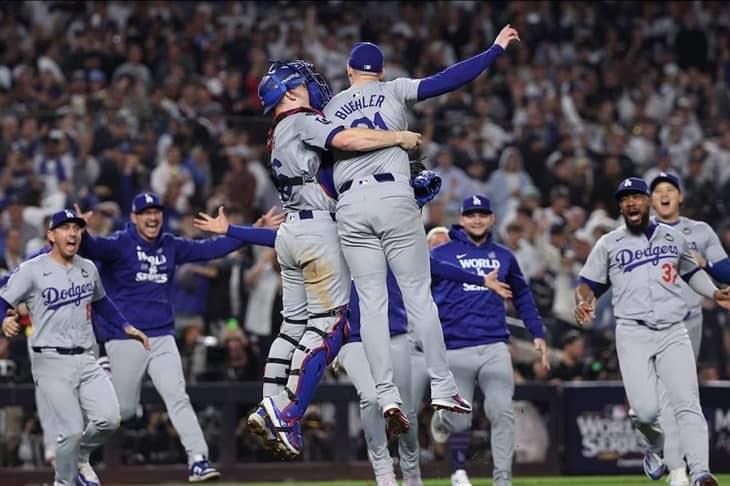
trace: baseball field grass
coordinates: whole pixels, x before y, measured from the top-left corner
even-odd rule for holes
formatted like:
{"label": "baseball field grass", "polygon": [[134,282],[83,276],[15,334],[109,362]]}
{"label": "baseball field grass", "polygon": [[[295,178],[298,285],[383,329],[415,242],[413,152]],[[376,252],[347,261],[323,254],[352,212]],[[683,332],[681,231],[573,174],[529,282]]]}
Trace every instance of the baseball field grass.
{"label": "baseball field grass", "polygon": [[[666,486],[666,481],[652,481],[640,475],[631,476],[566,476],[562,477],[554,476],[537,476],[514,479],[513,486],[618,486]],[[285,485],[298,486],[375,486],[374,480],[357,481],[351,480],[344,480],[340,481],[314,482],[283,481],[279,482],[256,482],[234,483],[227,482],[215,483],[219,486],[281,486]],[[450,480],[446,479],[430,479],[424,481],[424,486],[450,486]],[[491,480],[484,478],[471,478],[472,486],[492,486]],[[730,486],[730,475],[718,475],[719,482]]]}

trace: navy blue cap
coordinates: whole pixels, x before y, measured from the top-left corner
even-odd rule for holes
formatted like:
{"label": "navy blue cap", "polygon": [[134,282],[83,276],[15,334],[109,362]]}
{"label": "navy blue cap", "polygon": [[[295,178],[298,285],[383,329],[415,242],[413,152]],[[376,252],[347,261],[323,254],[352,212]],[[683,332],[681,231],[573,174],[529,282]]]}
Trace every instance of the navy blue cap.
{"label": "navy blue cap", "polygon": [[462,203],[461,212],[462,215],[470,213],[479,212],[487,214],[492,214],[491,206],[490,201],[486,196],[477,194],[466,197]]}
{"label": "navy blue cap", "polygon": [[78,216],[74,210],[70,209],[66,209],[53,214],[50,221],[49,226],[49,230],[53,230],[59,226],[68,222],[75,222],[82,228],[86,226],[85,220]]}
{"label": "navy blue cap", "polygon": [[634,177],[630,177],[623,180],[619,185],[615,194],[615,197],[618,201],[624,194],[633,193],[638,193],[643,194],[649,196],[650,194],[649,189],[646,183],[642,178]]}
{"label": "navy blue cap", "polygon": [[146,192],[138,194],[133,200],[132,207],[132,212],[136,214],[140,213],[145,210],[152,207],[158,208],[162,210],[164,207],[161,202],[159,197],[155,194]]}
{"label": "navy blue cap", "polygon": [[676,187],[678,191],[682,192],[681,185],[679,179],[676,175],[669,173],[661,172],[651,181],[650,186],[650,191],[653,192],[655,188],[659,183],[663,182],[667,182],[671,184]]}
{"label": "navy blue cap", "polygon": [[362,42],[354,44],[349,56],[348,65],[354,69],[365,72],[378,73],[383,70],[384,56],[380,48],[375,44],[368,42]]}

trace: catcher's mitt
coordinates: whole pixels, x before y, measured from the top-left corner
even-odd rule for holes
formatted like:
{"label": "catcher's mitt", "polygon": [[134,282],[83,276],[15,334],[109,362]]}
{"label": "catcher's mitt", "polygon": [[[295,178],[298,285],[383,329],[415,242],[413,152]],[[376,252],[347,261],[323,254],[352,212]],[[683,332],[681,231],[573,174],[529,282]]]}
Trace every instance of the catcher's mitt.
{"label": "catcher's mitt", "polygon": [[441,187],[441,178],[431,170],[426,169],[424,165],[419,161],[415,161],[410,163],[411,175],[411,184],[414,190],[415,197],[418,204],[421,208],[427,203],[435,198]]}

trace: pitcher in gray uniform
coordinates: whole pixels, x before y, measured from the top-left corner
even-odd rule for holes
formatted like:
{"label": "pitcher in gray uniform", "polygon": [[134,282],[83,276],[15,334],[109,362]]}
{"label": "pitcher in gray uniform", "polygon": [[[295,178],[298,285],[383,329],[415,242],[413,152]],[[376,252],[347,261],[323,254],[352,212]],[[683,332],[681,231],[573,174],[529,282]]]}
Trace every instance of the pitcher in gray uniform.
{"label": "pitcher in gray uniform", "polygon": [[[670,173],[661,173],[650,182],[650,189],[652,196],[652,204],[658,222],[670,225],[683,234],[692,252],[696,252],[706,264],[722,272],[723,266],[727,265],[728,257],[717,235],[707,223],[680,216],[680,207],[683,200],[682,188],[678,177]],[[663,462],[669,468],[669,486],[688,486],[689,482],[683,457],[684,453],[680,447],[679,429],[674,414],[668,406],[665,391],[662,387],[660,423],[665,438]],[[699,354],[702,337],[702,307],[703,297],[692,290],[684,282],[680,282],[684,290],[685,299],[689,309],[684,322],[691,342],[695,360],[699,359]],[[722,273],[716,275],[710,274],[723,283],[728,283],[729,278]]]}
{"label": "pitcher in gray uniform", "polygon": [[[402,401],[393,382],[388,330],[386,276],[388,267],[392,270],[402,294],[409,322],[423,344],[432,385],[432,406],[463,413],[471,413],[471,405],[461,397],[447,363],[445,346],[437,311],[430,290],[429,257],[422,220],[410,184],[408,153],[399,148],[389,148],[364,154],[335,151],[334,182],[339,194],[337,205],[337,227],[345,257],[361,300],[360,304],[363,323],[362,340],[376,388],[378,403],[385,415],[398,418],[390,422],[400,423],[402,430],[407,430],[409,423],[401,408]],[[335,96],[325,107],[325,114],[334,122],[350,127],[361,126],[383,130],[401,130],[407,128],[407,109],[410,104],[455,90],[476,78],[500,55],[511,41],[519,39],[516,31],[507,25],[500,33],[490,49],[425,79],[398,79],[384,83],[383,54],[373,43],[358,43],[352,49],[348,61],[347,74],[352,86]]]}
{"label": "pitcher in gray uniform", "polygon": [[[58,436],[56,450],[55,485],[98,485],[100,481],[89,464],[89,457],[92,451],[106,440],[120,424],[120,410],[113,387],[107,375],[97,363],[93,350],[95,342],[91,319],[92,308],[122,329],[126,335],[142,341],[142,345],[149,347],[147,336],[129,324],[106,295],[94,263],[77,255],[85,222],[69,209],[53,214],[48,232],[48,238],[53,247],[50,251],[22,263],[0,290],[0,311],[4,316],[8,309],[22,302],[27,304],[35,329],[30,339],[33,354],[32,371],[35,384],[50,406]],[[19,323],[5,320],[3,324],[3,333],[8,336],[15,336],[19,330]]]}
{"label": "pitcher in gray uniform", "polygon": [[[576,290],[576,321],[584,326],[594,318],[596,297],[612,285],[613,304],[616,321],[616,346],[623,381],[629,403],[634,412],[637,427],[646,438],[653,453],[663,448],[663,433],[655,426],[660,407],[657,383],[661,381],[666,388],[668,399],[678,422],[683,449],[686,453],[694,486],[717,486],[717,481],[709,472],[709,449],[707,425],[700,406],[698,384],[690,339],[683,323],[688,310],[680,280],[684,279],[695,292],[714,300],[724,308],[730,309],[730,290],[718,290],[704,271],[700,270],[691,258],[689,246],[682,233],[667,225],[649,221],[650,207],[649,190],[646,182],[639,178],[628,178],[620,183],[616,195],[626,225],[602,236],[592,250],[580,274],[580,283]],[[645,460],[645,472],[650,469]]]}
{"label": "pitcher in gray uniform", "polygon": [[342,343],[347,326],[346,311],[350,295],[350,274],[341,252],[334,218],[335,200],[326,193],[320,182],[322,153],[331,148],[363,151],[398,146],[400,151],[417,147],[421,135],[408,131],[388,132],[360,128],[348,129],[327,119],[319,110],[329,99],[329,86],[310,64],[300,61],[290,61],[285,63],[274,63],[259,84],[259,94],[266,113],[273,110],[274,118],[268,141],[271,158],[271,170],[286,217],[277,234],[275,246],[282,274],[284,322],[279,335],[271,347],[265,370],[262,406],[248,417],[252,430],[269,442],[272,430],[291,455],[299,454],[301,446],[300,421],[327,364],[335,357]]}

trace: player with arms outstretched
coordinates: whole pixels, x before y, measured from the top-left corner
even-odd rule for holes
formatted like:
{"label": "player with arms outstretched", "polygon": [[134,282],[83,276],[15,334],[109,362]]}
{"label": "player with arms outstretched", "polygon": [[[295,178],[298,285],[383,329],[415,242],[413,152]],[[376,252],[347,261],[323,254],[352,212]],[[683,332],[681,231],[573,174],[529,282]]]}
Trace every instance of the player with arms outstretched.
{"label": "player with arms outstretched", "polygon": [[[409,421],[401,409],[402,400],[393,381],[387,321],[387,269],[392,271],[402,294],[409,321],[423,343],[432,386],[432,406],[464,413],[471,413],[471,405],[461,397],[447,363],[444,342],[437,311],[430,292],[429,256],[421,216],[410,185],[408,154],[399,148],[390,148],[362,154],[335,150],[334,183],[339,194],[336,211],[337,225],[343,252],[359,295],[363,326],[361,330],[363,345],[376,387],[378,404],[393,429],[408,430]],[[351,49],[346,72],[352,86],[337,95],[325,107],[325,113],[333,122],[350,127],[366,126],[384,131],[406,129],[408,105],[458,89],[476,78],[500,55],[511,41],[520,39],[516,31],[507,25],[500,33],[490,49],[425,79],[398,79],[384,83],[383,54],[373,43],[358,43]]]}

